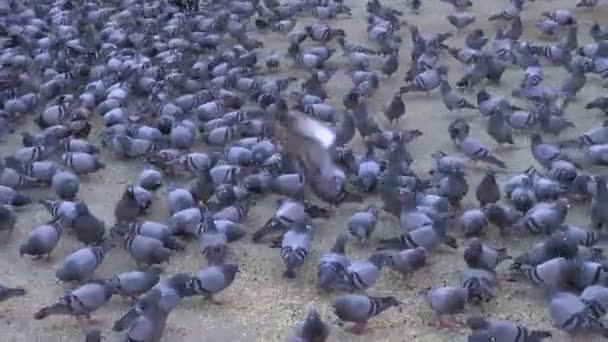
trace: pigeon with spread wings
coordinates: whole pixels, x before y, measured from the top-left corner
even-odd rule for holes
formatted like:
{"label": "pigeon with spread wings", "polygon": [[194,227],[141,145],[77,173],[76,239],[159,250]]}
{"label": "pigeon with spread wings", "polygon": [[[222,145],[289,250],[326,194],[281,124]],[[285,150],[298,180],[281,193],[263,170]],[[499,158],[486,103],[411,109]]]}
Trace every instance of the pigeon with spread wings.
{"label": "pigeon with spread wings", "polygon": [[336,136],[333,131],[316,120],[300,114],[291,113],[284,116],[281,121],[282,125],[281,129],[277,129],[277,135],[283,141],[283,145],[288,156],[301,162],[305,177],[315,194],[322,200],[334,205],[344,201],[362,201],[359,196],[348,192],[345,187],[346,177],[343,171],[333,163],[330,151],[335,146]]}

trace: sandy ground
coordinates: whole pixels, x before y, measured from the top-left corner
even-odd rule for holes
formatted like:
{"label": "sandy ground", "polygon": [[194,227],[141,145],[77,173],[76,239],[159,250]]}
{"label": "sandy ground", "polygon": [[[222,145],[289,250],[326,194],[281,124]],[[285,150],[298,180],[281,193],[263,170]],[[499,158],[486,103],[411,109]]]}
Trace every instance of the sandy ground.
{"label": "sandy ground", "polygon": [[[277,341],[283,339],[313,305],[332,326],[330,341],[464,341],[467,329],[441,330],[434,326],[434,317],[422,294],[424,288],[459,283],[459,270],[465,265],[462,256],[464,241],[459,237],[461,248],[457,251],[444,249],[431,255],[431,265],[406,279],[386,269],[377,284],[367,292],[377,295],[394,295],[405,303],[400,309],[392,309],[370,322],[371,334],[361,337],[353,336],[335,323],[335,317],[329,309],[330,296],[320,293],[315,287],[317,261],[320,253],[327,251],[351,214],[370,203],[378,203],[377,196],[368,196],[365,204],[343,204],[329,220],[315,220],[317,231],[309,258],[296,280],[287,280],[281,276],[284,268],[277,251],[262,245],[253,245],[248,238],[232,245],[233,258],[242,268],[232,287],[218,297],[227,304],[221,306],[213,305],[201,299],[185,299],[170,316],[164,341]],[[54,272],[65,256],[81,246],[72,236],[65,234],[50,261],[34,261],[18,256],[18,247],[29,231],[50,218],[40,205],[32,205],[20,210],[18,226],[10,241],[0,249],[0,273],[5,283],[27,287],[28,296],[2,303],[0,310],[0,341],[79,341],[89,327],[70,317],[60,316],[34,322],[33,313],[43,305],[52,302],[67,289],[68,285],[55,283]],[[380,125],[385,128],[418,128],[426,134],[410,145],[417,171],[426,172],[433,164],[430,154],[440,149],[449,153],[457,152],[446,134],[448,115],[437,93],[404,95],[408,111],[397,127],[391,127],[380,112],[401,85],[404,73],[409,67],[410,38],[403,27],[402,64],[392,79],[382,79],[380,90],[369,101]],[[477,313],[527,323],[532,328],[549,329],[554,332],[554,341],[567,341],[571,339],[552,327],[544,301],[539,292],[524,284],[506,284],[494,301],[481,307],[468,307],[467,314]],[[141,167],[141,161],[120,161],[104,150],[103,159],[108,167],[101,172],[82,178],[79,197],[87,202],[93,212],[109,224],[113,222],[112,210],[126,184],[133,181]],[[554,8],[571,9],[578,19],[580,44],[586,43],[590,22],[608,17],[608,3],[601,4],[593,11],[575,9],[573,0],[527,2],[523,18],[526,39],[542,39],[531,25],[542,11]],[[606,92],[597,76],[591,76],[588,84],[568,109],[567,115],[578,126],[564,133],[568,136],[574,136],[601,122],[600,114],[582,109],[587,102]],[[454,9],[438,0],[424,0],[420,16],[409,15],[403,1],[382,1],[406,13],[405,20],[420,26],[423,31],[453,31],[444,17]],[[335,20],[331,23],[346,30],[349,39],[367,42],[365,1],[344,0],[353,10],[352,18]],[[497,149],[498,155],[509,164],[509,172],[520,171],[533,164],[527,137],[520,136],[513,147]],[[113,323],[129,306],[117,297],[93,314],[108,341],[119,341],[123,336],[108,331]],[[166,269],[167,273],[198,270],[206,265],[193,241],[186,251],[175,255]],[[95,275],[103,277],[135,268],[135,262],[118,247],[110,253]],[[479,21],[472,26],[483,28],[492,38],[496,28],[486,20],[489,14],[505,6],[507,1],[477,1],[473,9]],[[344,61],[340,55],[331,60],[342,68],[328,86],[333,104],[341,109],[341,98],[352,84],[343,71]],[[252,232],[273,214],[276,198],[271,196],[254,206],[245,222]],[[382,213],[374,239],[397,236],[399,222],[394,218]],[[500,84],[488,86],[489,90],[507,95],[521,78],[522,71],[509,69]],[[164,203],[166,186],[158,191],[149,219],[167,221],[168,213]],[[531,239],[517,238],[511,241],[498,240],[493,228],[489,239],[500,245],[507,245],[515,255],[532,243]],[[484,132],[485,121],[475,112],[465,113],[474,117],[472,134],[492,147],[496,146]],[[576,206],[570,212],[567,221],[584,226],[588,223],[587,207]],[[261,38],[269,49],[285,50],[286,37],[271,33]],[[561,69],[548,67],[545,71],[546,82],[559,85],[566,73]],[[450,67],[449,78],[453,84],[463,70],[450,56],[443,56]],[[348,246],[348,253],[355,257],[367,257],[375,247]],[[14,135],[0,149],[5,156],[20,144]],[[281,74],[304,75],[285,62],[281,67]],[[472,190],[480,179],[479,171],[473,170],[468,178]],[[448,42],[450,46],[462,46],[465,31]],[[36,190],[30,192],[36,199],[52,195],[48,190]],[[463,202],[464,208],[475,206],[473,191]],[[313,19],[305,18],[297,23],[301,27]],[[95,128],[101,127],[99,117],[94,117]],[[408,291],[406,284],[416,288]],[[357,139],[355,146],[362,147]]]}

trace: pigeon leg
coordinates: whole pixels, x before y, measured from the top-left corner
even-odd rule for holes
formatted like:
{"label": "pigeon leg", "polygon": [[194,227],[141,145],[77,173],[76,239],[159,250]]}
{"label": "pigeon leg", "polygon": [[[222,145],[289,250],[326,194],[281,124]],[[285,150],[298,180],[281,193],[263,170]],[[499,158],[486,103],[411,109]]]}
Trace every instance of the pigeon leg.
{"label": "pigeon leg", "polygon": [[211,303],[217,305],[223,305],[231,303],[227,300],[219,300],[214,297],[211,297],[210,300]]}
{"label": "pigeon leg", "polygon": [[361,322],[353,325],[349,330],[351,332],[357,335],[361,335],[365,333],[366,332],[366,328],[367,322]]}
{"label": "pigeon leg", "polygon": [[450,317],[446,315],[439,315],[437,318],[438,326],[441,327],[448,328],[452,328],[456,326],[456,322]]}

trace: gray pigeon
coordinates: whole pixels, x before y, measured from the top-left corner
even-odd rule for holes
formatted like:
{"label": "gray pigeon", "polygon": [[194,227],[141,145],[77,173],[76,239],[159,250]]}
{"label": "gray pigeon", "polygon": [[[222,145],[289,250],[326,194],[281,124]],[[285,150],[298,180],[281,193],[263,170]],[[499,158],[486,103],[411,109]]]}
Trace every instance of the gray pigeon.
{"label": "gray pigeon", "polygon": [[518,224],[517,223],[516,229],[523,229],[535,234],[550,234],[560,227],[567,215],[569,206],[568,199],[561,198],[554,202],[541,202],[537,204],[529,210]]}
{"label": "gray pigeon", "polygon": [[345,253],[346,244],[348,240],[348,236],[344,234],[340,234],[336,239],[335,243],[328,253],[321,255],[318,267],[317,276],[317,284],[319,288],[329,291],[335,290],[350,291],[351,285],[347,275],[347,269],[351,262],[350,258]]}
{"label": "gray pigeon", "polygon": [[591,261],[585,261],[577,263],[575,272],[573,276],[571,281],[573,286],[578,290],[582,290],[589,286],[596,285],[602,285],[608,283],[608,268],[604,265],[597,262]]}
{"label": "gray pigeon", "polygon": [[150,290],[143,295],[134,306],[119,319],[114,324],[112,329],[115,331],[122,331],[129,327],[135,320],[147,311],[153,309],[159,310],[167,314],[171,312],[185,295],[189,293],[188,284],[193,279],[191,275],[187,273],[178,273],[170,277],[163,278]]}
{"label": "gray pigeon", "polygon": [[234,264],[223,264],[210,266],[195,274],[192,278],[186,285],[187,289],[184,296],[203,296],[209,299],[216,304],[221,304],[221,302],[213,298],[213,296],[229,287],[233,282],[239,269],[238,265]]}
{"label": "gray pigeon", "polygon": [[149,265],[158,264],[168,261],[172,253],[169,249],[164,247],[163,242],[157,239],[142,235],[120,232],[118,229],[112,228],[112,234],[115,236],[123,236],[124,240],[124,247],[135,260],[138,266],[142,263]]}
{"label": "gray pigeon", "polygon": [[395,253],[385,255],[384,266],[397,271],[404,275],[406,275],[415,271],[422,268],[426,264],[427,254],[426,250],[420,246],[416,248],[403,250]]}
{"label": "gray pigeon", "polygon": [[397,51],[393,52],[388,57],[383,63],[381,69],[383,74],[387,75],[390,79],[391,75],[396,72],[399,66],[399,55]]}
{"label": "gray pigeon", "polygon": [[454,237],[450,236],[446,232],[448,221],[447,215],[445,216],[441,216],[435,219],[432,225],[423,227],[403,234],[396,238],[380,241],[381,245],[378,249],[411,249],[419,247],[424,247],[428,252],[440,246],[441,244],[445,244],[454,249],[457,249],[457,243]]}
{"label": "gray pigeon", "polygon": [[596,179],[596,190],[594,195],[591,201],[591,225],[593,229],[601,230],[608,222],[608,190],[606,182],[601,176]]}
{"label": "gray pigeon", "polygon": [[466,13],[455,13],[447,16],[448,21],[455,27],[460,30],[465,28],[476,21],[476,16],[472,14]]}
{"label": "gray pigeon", "polygon": [[52,179],[52,187],[56,194],[62,199],[67,200],[71,200],[75,197],[78,192],[79,188],[79,184],[78,177],[74,173],[67,171],[60,171],[55,173]]}
{"label": "gray pigeon", "polygon": [[22,296],[26,295],[26,290],[20,287],[9,287],[2,284],[0,284],[0,302],[3,302],[10,299],[14,297]]}
{"label": "gray pigeon", "polygon": [[16,215],[10,207],[4,206],[0,206],[0,233],[8,232],[9,234],[12,232],[17,221],[17,217]]}
{"label": "gray pigeon", "polygon": [[608,310],[608,288],[604,286],[600,285],[592,285],[585,288],[582,292],[579,297],[585,304],[588,310],[594,318],[599,319],[603,318]]}
{"label": "gray pigeon", "polygon": [[380,275],[380,271],[386,259],[385,255],[381,254],[373,254],[368,260],[358,260],[351,263],[346,270],[354,291],[355,290],[364,290],[374,285]]}
{"label": "gray pigeon", "polygon": [[378,315],[391,307],[400,305],[399,301],[393,297],[376,297],[361,295],[345,295],[335,298],[332,302],[332,306],[337,317],[343,321],[356,323],[353,328],[353,332],[359,334],[363,333],[368,320]]}
{"label": "gray pigeon", "polygon": [[295,270],[303,265],[306,257],[308,254],[312,240],[312,227],[308,226],[295,226],[286,232],[283,236],[281,246],[281,256],[286,267],[284,274],[285,277],[292,278],[296,278]]}
{"label": "gray pigeon", "polygon": [[38,320],[43,319],[52,315],[72,315],[77,317],[84,316],[90,319],[90,314],[108,302],[113,294],[109,286],[101,282],[91,282],[79,287],[60,297],[58,301],[48,306],[44,307],[35,313],[34,318]]}
{"label": "gray pigeon", "polygon": [[87,332],[85,336],[85,342],[100,342],[102,339],[101,330],[97,329],[92,329]]}
{"label": "gray pigeon", "polygon": [[531,138],[531,148],[532,154],[535,160],[541,165],[547,169],[550,169],[551,163],[558,160],[565,160],[571,162],[573,161],[569,157],[562,153],[561,149],[557,146],[547,143],[543,143],[542,137],[538,134],[534,134]]}
{"label": "gray pigeon", "polygon": [[477,107],[466,99],[455,91],[451,86],[447,80],[441,80],[440,89],[442,100],[447,109],[451,111],[466,108],[470,109],[474,109]]}
{"label": "gray pigeon", "polygon": [[484,36],[484,32],[480,29],[476,29],[466,35],[465,41],[465,45],[470,48],[472,49],[479,50],[488,42],[488,38]]}
{"label": "gray pigeon", "polygon": [[[523,265],[520,269],[522,274],[528,281],[534,285],[550,291],[564,288],[568,285],[568,281],[575,275],[576,269],[576,265],[570,260],[559,257],[547,261],[538,265],[534,266]],[[516,274],[511,274],[516,276]]]}
{"label": "gray pigeon", "polygon": [[150,166],[146,166],[140,173],[138,177],[138,184],[145,189],[150,191],[154,191],[158,189],[158,188],[162,186],[162,175],[159,171],[154,168]]}
{"label": "gray pigeon", "polygon": [[403,101],[401,92],[397,92],[393,97],[389,104],[383,112],[385,116],[391,124],[395,121],[399,121],[399,118],[403,116],[406,111],[406,107]]}
{"label": "gray pigeon", "polygon": [[460,206],[460,201],[465,197],[469,190],[469,186],[464,175],[451,173],[446,175],[438,174],[435,175],[435,180],[436,194],[443,197],[447,198],[449,204],[455,207]]}
{"label": "gray pigeon", "polygon": [[63,154],[61,158],[64,164],[66,165],[77,175],[93,173],[101,169],[105,168],[105,166],[100,160],[100,155],[92,155],[87,153],[81,152],[68,152]]}
{"label": "gray pigeon", "polygon": [[130,271],[119,274],[105,281],[112,287],[115,289],[116,293],[125,298],[129,297],[135,299],[140,295],[147,292],[159,282],[160,278],[160,274],[163,270],[158,267],[152,266],[145,271]]}
{"label": "gray pigeon", "polygon": [[428,298],[430,306],[437,316],[439,326],[446,327],[454,326],[454,322],[449,319],[448,315],[460,313],[464,310],[466,302],[478,297],[477,288],[469,288],[444,286],[439,288],[433,289],[428,293]]}
{"label": "gray pigeon", "polygon": [[505,342],[542,342],[543,339],[552,337],[551,332],[539,330],[529,330],[526,326],[520,325],[510,321],[502,320],[491,320],[476,316],[468,318],[466,324],[473,332],[468,338],[468,342],[484,342],[488,341]]}
{"label": "gray pigeon", "polygon": [[103,261],[106,253],[111,247],[109,241],[107,241],[100,246],[84,247],[76,251],[68,256],[56,272],[56,276],[58,280],[66,282],[71,281],[87,281],[92,279],[95,271]]}
{"label": "gray pigeon", "polygon": [[484,207],[488,204],[498,202],[500,199],[500,189],[496,181],[495,174],[493,171],[487,171],[477,187],[476,192],[476,197],[479,202],[481,207]]}
{"label": "gray pigeon", "polygon": [[304,321],[296,326],[292,335],[287,338],[287,342],[324,342],[327,340],[329,333],[329,327],[321,318],[318,312],[314,309],[310,309]]}
{"label": "gray pigeon", "polygon": [[128,186],[120,199],[116,205],[114,211],[114,215],[117,222],[129,222],[136,219],[139,215],[143,214],[144,211],[139,204],[135,196],[134,190],[134,186]]}
{"label": "gray pigeon", "polygon": [[[74,205],[76,215],[72,221],[72,231],[78,240],[86,244],[98,245],[102,243],[105,237],[105,223],[92,214],[87,206],[84,202],[76,202]],[[72,202],[65,201],[60,205],[68,207]],[[61,217],[65,220],[65,215]]]}
{"label": "gray pigeon", "polygon": [[489,119],[486,127],[486,131],[498,144],[502,144],[506,143],[510,144],[514,144],[513,133],[512,125],[506,120],[504,114],[500,109],[497,109],[489,115]]}
{"label": "gray pigeon", "polygon": [[608,330],[602,323],[593,317],[586,307],[584,302],[577,296],[571,293],[563,292],[558,292],[553,295],[550,301],[549,308],[550,315],[555,325],[564,331],[570,334],[585,332],[601,333],[604,337],[608,336]]}
{"label": "gray pigeon", "polygon": [[566,259],[575,259],[577,252],[577,248],[576,241],[568,238],[567,234],[561,232],[553,234],[543,241],[534,244],[524,253],[514,258],[511,268],[517,268],[523,265],[528,265],[535,266],[558,257],[562,257]]}
{"label": "gray pigeon", "polygon": [[458,131],[456,138],[456,143],[460,150],[467,155],[467,156],[475,161],[481,161],[495,165],[503,169],[507,167],[505,163],[496,157],[493,152],[492,152],[478,140],[474,138],[469,136],[468,132],[464,131]]}
{"label": "gray pigeon", "polygon": [[348,220],[347,224],[347,228],[350,234],[357,238],[361,243],[365,244],[375,229],[376,224],[378,220],[379,210],[375,205],[370,205],[366,210],[357,212],[352,215]]}
{"label": "gray pigeon", "polygon": [[483,269],[469,268],[461,270],[460,279],[463,288],[470,289],[478,294],[479,298],[487,302],[494,298],[494,287],[497,285],[498,281],[495,273]]}
{"label": "gray pigeon", "polygon": [[23,206],[31,202],[31,198],[20,192],[10,187],[0,185],[0,205]]}
{"label": "gray pigeon", "polygon": [[168,312],[165,311],[153,304],[152,303],[147,310],[136,319],[130,327],[126,336],[126,341],[160,342],[163,336],[168,316]]}
{"label": "gray pigeon", "polygon": [[20,256],[25,254],[34,256],[35,258],[39,258],[46,254],[48,259],[51,253],[57,245],[62,233],[62,229],[60,225],[54,222],[50,222],[36,228],[29,233],[25,243],[20,246]]}
{"label": "gray pigeon", "polygon": [[228,238],[225,232],[219,231],[213,219],[207,218],[199,227],[199,243],[200,251],[205,257],[210,265],[222,264],[224,262],[227,252],[227,248]]}
{"label": "gray pigeon", "polygon": [[483,243],[481,239],[477,238],[472,238],[464,252],[464,260],[470,268],[477,268],[486,270],[491,272],[495,272],[498,265],[504,261],[512,258],[507,253],[506,248],[497,248]]}
{"label": "gray pigeon", "polygon": [[508,228],[510,228],[521,219],[521,214],[514,208],[508,205],[501,203],[490,203],[483,208],[484,213],[488,221],[498,227],[500,232],[504,236],[509,234]]}
{"label": "gray pigeon", "polygon": [[474,207],[473,209],[469,209],[464,212],[463,213],[459,220],[459,225],[465,236],[466,237],[470,237],[483,235],[488,225],[488,222],[483,211]]}

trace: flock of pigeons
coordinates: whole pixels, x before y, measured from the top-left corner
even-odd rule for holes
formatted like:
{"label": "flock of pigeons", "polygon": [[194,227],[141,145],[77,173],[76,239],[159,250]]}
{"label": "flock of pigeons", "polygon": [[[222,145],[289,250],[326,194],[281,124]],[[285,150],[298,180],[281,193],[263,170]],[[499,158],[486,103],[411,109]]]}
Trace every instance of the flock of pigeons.
{"label": "flock of pigeons", "polygon": [[[25,189],[50,185],[56,197],[36,199],[51,214],[49,222],[32,229],[18,250],[22,256],[49,257],[66,232],[85,245],[68,256],[56,271],[56,280],[78,284],[63,296],[33,314],[39,320],[54,315],[88,316],[117,295],[135,300],[131,308],[114,323],[113,330],[126,331],[125,341],[161,341],[169,313],[186,297],[201,296],[211,299],[238,279],[239,266],[231,260],[230,243],[251,234],[254,242],[268,241],[280,250],[287,278],[296,278],[314,242],[315,220],[329,220],[342,202],[362,202],[367,193],[378,193],[382,204],[368,206],[353,214],[332,248],[319,258],[316,287],[336,294],[331,304],[338,319],[354,323],[353,333],[364,333],[368,320],[401,303],[397,298],[365,295],[386,268],[405,275],[423,268],[429,254],[444,245],[456,249],[459,243],[450,227],[456,221],[466,245],[460,284],[428,289],[428,301],[442,327],[455,324],[449,315],[462,312],[468,302],[477,306],[493,299],[504,278],[495,267],[512,258],[508,280],[527,281],[545,292],[554,325],[570,334],[591,333],[608,337],[608,328],[602,320],[608,309],[608,267],[602,263],[602,250],[595,246],[608,219],[608,190],[604,176],[591,174],[568,155],[564,149],[583,149],[590,164],[608,165],[608,124],[604,123],[577,138],[553,143],[544,142],[541,133],[556,135],[574,125],[563,115],[584,88],[589,74],[608,78],[608,28],[595,23],[589,33],[595,42],[579,46],[576,16],[564,8],[544,13],[535,25],[553,44],[521,41],[524,0],[512,0],[508,7],[487,18],[499,26],[492,40],[480,29],[469,29],[478,18],[468,11],[471,0],[443,0],[455,9],[446,19],[461,33],[466,32],[465,46],[456,49],[445,44],[454,34],[425,32],[403,22],[403,13],[376,0],[367,1],[367,43],[352,41],[343,30],[328,25],[331,19],[353,15],[342,0],[243,0],[173,3],[165,0],[55,1],[1,0],[0,5],[0,106],[0,133],[4,139],[30,118],[41,128],[37,133],[22,132],[22,147],[3,159],[0,172],[0,231],[10,233],[16,224],[20,206],[35,205]],[[444,106],[457,117],[449,122],[448,133],[464,157],[439,151],[433,155],[436,164],[427,177],[416,175],[406,145],[424,133],[416,129],[381,129],[367,104],[385,77],[391,77],[407,59],[410,66],[404,82],[382,112],[392,127],[406,112],[404,93],[438,91]],[[122,159],[146,160],[137,180],[127,187],[114,209],[114,224],[109,228],[77,197],[83,176],[106,168],[100,157],[102,148],[112,152],[112,164]],[[508,167],[495,152],[471,135],[469,120],[458,114],[465,109],[479,111],[487,122],[487,134],[499,144],[513,144],[516,134],[530,135],[530,151],[540,166],[511,175],[500,189],[495,172]],[[465,322],[471,329],[468,341],[536,342],[552,336],[548,331],[532,330],[516,322],[472,316]],[[377,250],[367,259],[353,260],[346,253],[346,245],[370,244],[380,215],[395,215],[401,226],[394,239],[379,240]],[[194,238],[209,266],[198,272],[164,275],[159,265],[179,255]],[[524,254],[514,257],[481,239],[494,226],[506,240],[525,233],[543,237]],[[121,245],[138,264],[138,269],[101,280],[94,275],[107,253]],[[255,230],[242,224],[251,208],[265,193],[282,195],[277,211],[262,228]],[[288,341],[326,341],[330,327],[313,308],[303,322],[295,328]],[[512,93],[527,109],[484,89],[484,84],[499,82],[505,69],[522,69],[524,78]],[[354,84],[342,99],[344,111],[327,102],[326,85],[336,72],[347,72]],[[480,207],[465,209],[459,204],[469,190],[466,174],[471,161],[486,168],[484,177],[474,190]],[[289,46],[283,57],[277,50],[262,57],[256,50],[264,45],[257,37],[270,30],[285,36]],[[572,201],[590,202],[590,227],[585,229],[564,222]],[[158,222],[144,218],[162,186],[167,186],[168,221]],[[570,75],[559,88],[543,82],[543,62],[562,67]],[[448,81],[445,59],[456,58],[465,70],[453,87]],[[27,295],[24,289],[1,286],[0,300]],[[409,30],[413,48],[407,54],[401,50],[403,25]],[[608,97],[600,97],[585,106],[608,113]],[[287,67],[299,68],[307,77],[279,77],[278,71]],[[366,149],[360,154],[349,144],[358,131]],[[338,48],[348,62],[339,69],[331,58]],[[295,22],[305,15],[318,20],[298,30]],[[469,101],[458,89],[477,89],[476,101]],[[406,0],[412,15],[421,9],[421,0]],[[103,332],[92,328],[85,341],[99,341]],[[599,0],[581,0],[575,7],[594,8]],[[314,197],[328,206],[311,203]]]}

